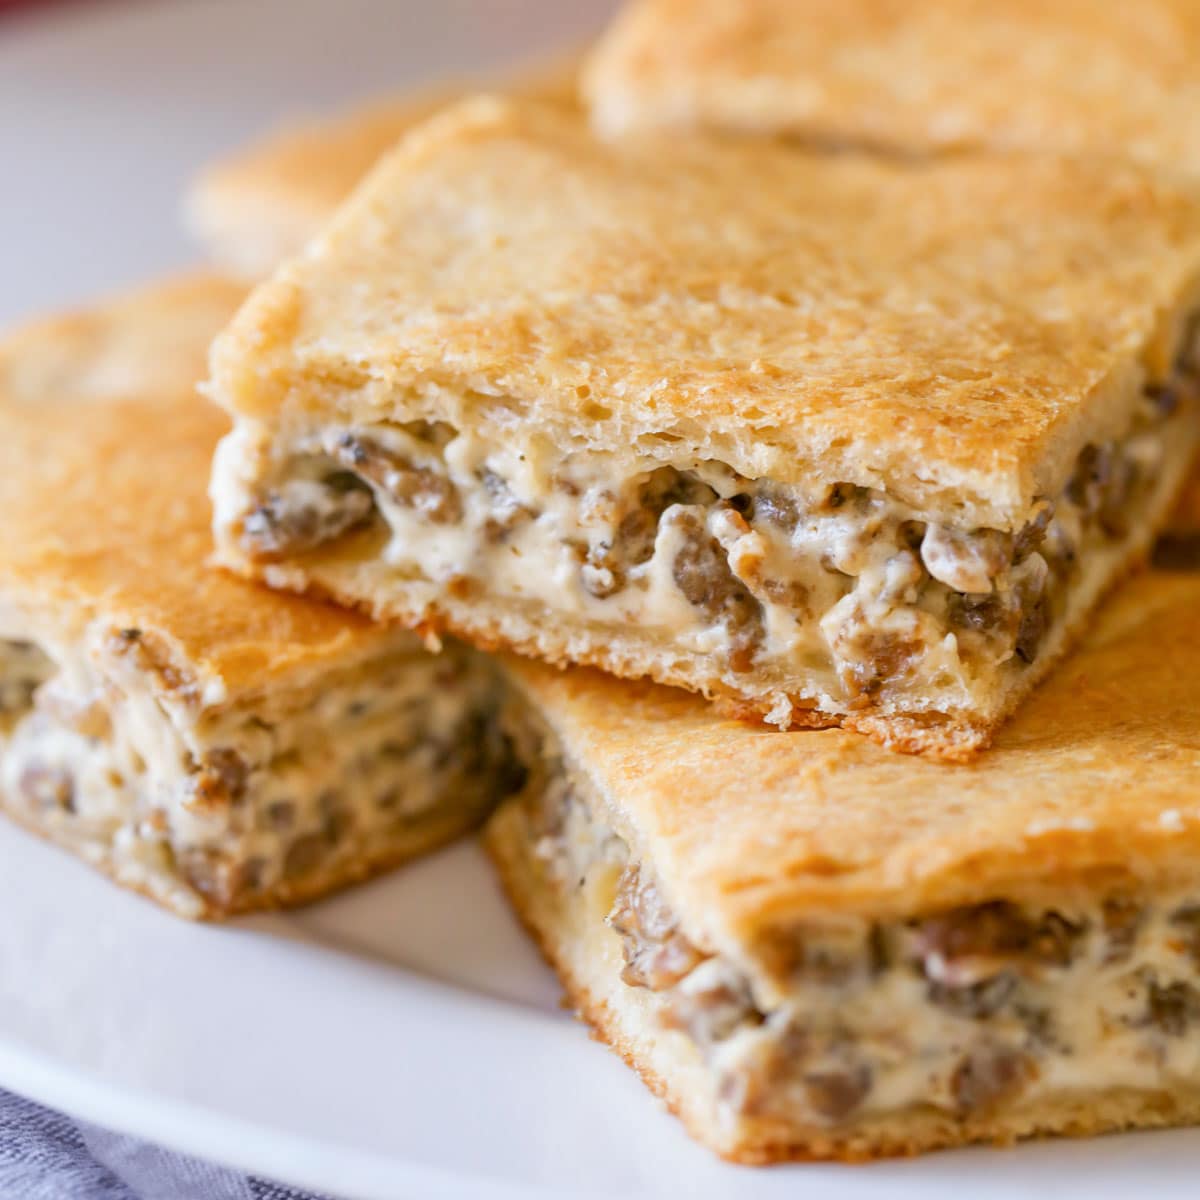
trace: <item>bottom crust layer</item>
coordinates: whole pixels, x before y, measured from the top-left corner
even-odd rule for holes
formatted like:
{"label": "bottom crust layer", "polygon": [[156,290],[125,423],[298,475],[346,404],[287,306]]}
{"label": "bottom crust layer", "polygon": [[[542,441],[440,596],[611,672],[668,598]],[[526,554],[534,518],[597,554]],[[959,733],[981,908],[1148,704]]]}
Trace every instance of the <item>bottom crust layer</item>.
{"label": "bottom crust layer", "polygon": [[596,1037],[615,1051],[684,1124],[691,1135],[729,1161],[745,1165],[821,1160],[855,1162],[916,1154],[972,1144],[1010,1145],[1021,1140],[1054,1136],[1088,1136],[1124,1130],[1163,1128],[1200,1122],[1200,1088],[1148,1090],[1119,1089],[1098,1093],[1057,1095],[992,1113],[960,1116],[916,1107],[894,1116],[865,1118],[837,1130],[747,1116],[721,1120],[713,1079],[691,1044],[680,1035],[661,1029],[637,990],[621,984],[621,942],[580,890],[573,890],[568,901],[544,880],[518,801],[511,801],[494,814],[485,829],[484,841],[512,907],[561,981],[568,1005],[591,1027]]}

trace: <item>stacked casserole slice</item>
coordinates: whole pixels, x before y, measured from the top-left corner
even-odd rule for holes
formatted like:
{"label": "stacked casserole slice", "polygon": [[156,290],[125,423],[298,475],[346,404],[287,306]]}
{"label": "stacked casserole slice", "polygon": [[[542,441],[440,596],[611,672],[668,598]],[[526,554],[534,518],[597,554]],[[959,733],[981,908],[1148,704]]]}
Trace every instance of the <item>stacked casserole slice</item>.
{"label": "stacked casserole slice", "polygon": [[1200,808],[1200,575],[1152,573],[1131,582],[1105,610],[1076,654],[1056,671],[973,765],[947,766],[893,754],[842,730],[784,735],[724,719],[685,692],[514,660],[509,669],[518,687],[506,720],[532,769],[526,791],[504,803],[487,828],[487,842],[516,907],[560,974],[571,1001],[705,1142],[737,1161],[908,1153],[971,1141],[1168,1124],[1200,1117]]}
{"label": "stacked casserole slice", "polygon": [[313,898],[452,839],[479,822],[503,787],[516,783],[511,750],[496,723],[500,687],[490,662],[457,646],[431,656],[412,632],[380,627],[315,602],[267,592],[209,569],[207,467],[226,422],[194,393],[208,342],[242,297],[241,287],[203,278],[146,290],[105,308],[31,326],[0,344],[0,798],[10,816],[185,916],[213,916]]}
{"label": "stacked casserole slice", "polygon": [[687,687],[780,727],[842,724],[900,748],[954,758],[975,752],[1059,655],[1110,583],[1146,548],[1182,484],[1199,432],[1200,193],[1120,162],[971,158],[915,167],[876,159],[819,157],[756,142],[597,143],[575,115],[528,103],[483,98],[451,109],[402,142],[307,252],[258,289],[214,348],[212,393],[237,419],[217,458],[213,484],[219,549],[224,562],[277,586],[317,590],[381,616],[533,655]]}

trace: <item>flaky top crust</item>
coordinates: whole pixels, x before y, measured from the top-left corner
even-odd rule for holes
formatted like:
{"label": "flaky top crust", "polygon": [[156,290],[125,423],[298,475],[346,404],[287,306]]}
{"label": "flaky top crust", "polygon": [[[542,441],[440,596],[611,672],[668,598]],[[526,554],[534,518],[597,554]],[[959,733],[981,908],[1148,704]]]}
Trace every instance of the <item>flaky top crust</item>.
{"label": "flaky top crust", "polygon": [[848,142],[915,152],[970,148],[1026,148],[1127,153],[1145,161],[1200,170],[1200,8],[1191,0],[1147,0],[1136,4],[1027,0],[753,0],[634,0],[602,40],[584,76],[598,125],[607,130],[699,126],[798,135],[824,142]]}
{"label": "flaky top crust", "polygon": [[[417,124],[480,85],[462,80],[375,101],[334,119],[287,127],[206,168],[192,183],[186,199],[187,221],[221,263],[264,274],[275,267],[279,258],[297,252],[319,230],[380,157]],[[505,92],[571,108],[577,107],[578,54],[556,61],[532,65],[489,85]]]}
{"label": "flaky top crust", "polygon": [[206,345],[244,291],[220,280],[196,280],[146,290],[90,312],[44,321],[11,335],[0,346],[0,609],[13,607],[39,629],[74,640],[94,624],[142,631],[159,674],[178,692],[224,702],[325,665],[345,666],[370,654],[408,644],[411,636],[391,633],[331,606],[271,592],[210,569],[210,512],[205,488],[213,448],[229,423],[193,390]]}
{"label": "flaky top crust", "polygon": [[1200,833],[1200,575],[1151,574],[1131,580],[1102,614],[1082,649],[1049,679],[998,737],[994,748],[970,765],[948,766],[896,755],[845,731],[776,732],[724,720],[689,694],[578,670],[561,673],[523,660],[506,664],[562,743],[568,761],[589,781],[617,828],[651,864],[689,932],[718,946],[736,946],[779,921],[853,913],[886,919],[1001,897],[1037,899],[1102,886],[1148,886],[1195,879]]}
{"label": "flaky top crust", "polygon": [[1163,371],[1200,277],[1200,194],[1125,165],[1008,159],[946,162],[920,167],[864,158],[805,155],[760,142],[597,143],[575,117],[545,107],[480,97],[414,131],[372,174],[325,234],[257,291],[213,350],[213,395],[231,411],[282,422],[325,411],[354,419],[436,417],[506,437],[519,419],[558,446],[678,458],[679,450],[728,463],[744,474],[816,488],[841,480],[882,487],[924,511],[1001,527],[1023,523],[1034,496],[1059,490],[1082,444],[1116,434],[1127,421],[1146,369]]}

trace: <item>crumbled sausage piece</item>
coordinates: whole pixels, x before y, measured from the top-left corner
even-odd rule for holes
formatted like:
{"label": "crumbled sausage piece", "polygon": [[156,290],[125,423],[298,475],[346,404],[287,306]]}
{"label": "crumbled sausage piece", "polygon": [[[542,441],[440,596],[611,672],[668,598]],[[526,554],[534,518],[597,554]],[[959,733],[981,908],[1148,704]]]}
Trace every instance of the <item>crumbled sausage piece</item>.
{"label": "crumbled sausage piece", "polygon": [[971,958],[1000,960],[1017,957],[1048,966],[1066,966],[1070,964],[1086,931],[1086,925],[1071,922],[1054,911],[1032,917],[1010,902],[996,901],[972,907],[953,910],[940,916],[928,918],[916,924],[918,950],[924,957],[935,953],[942,962]]}
{"label": "crumbled sausage piece", "polygon": [[1033,516],[1014,537],[1012,554],[1013,560],[1019,562],[1041,546],[1045,539],[1050,523],[1054,516],[1054,506],[1046,501],[1041,501],[1037,505]]}
{"label": "crumbled sausage piece", "polygon": [[870,495],[869,489],[849,483],[837,483],[830,487],[822,506],[825,510],[830,511],[842,508],[852,504],[862,504],[868,500]]}
{"label": "crumbled sausage piece", "polygon": [[703,511],[692,507],[676,506],[664,513],[663,522],[669,522],[680,532],[682,543],[672,565],[672,578],[687,601],[706,615],[710,620],[723,622],[730,634],[732,644],[730,661],[735,670],[748,669],[763,635],[763,616],[760,604],[731,570],[725,552],[709,531]]}
{"label": "crumbled sausage piece", "polygon": [[1200,991],[1184,981],[1176,981],[1169,984],[1161,984],[1151,977],[1147,984],[1147,1006],[1141,1024],[1155,1026],[1168,1036],[1183,1036],[1200,1016]]}
{"label": "crumbled sausage piece", "polygon": [[856,1064],[845,1069],[804,1075],[803,1084],[808,1104],[818,1117],[829,1123],[836,1123],[844,1120],[860,1105],[870,1092],[872,1084],[871,1070],[864,1064]]}
{"label": "crumbled sausage piece", "polygon": [[1162,418],[1170,417],[1177,411],[1185,396],[1200,396],[1200,313],[1193,317],[1184,331],[1181,341],[1181,348],[1171,373],[1165,381],[1147,385],[1145,392]]}
{"label": "crumbled sausage piece", "polygon": [[771,578],[751,579],[769,600],[786,608],[797,614],[805,614],[809,612],[810,590],[806,584],[798,580],[787,580]]}
{"label": "crumbled sausage piece", "polygon": [[493,543],[503,542],[514,528],[533,517],[533,513],[518,500],[505,480],[499,475],[487,468],[482,468],[477,474],[491,503],[492,515],[487,519],[485,532],[488,540]]}
{"label": "crumbled sausage piece", "polygon": [[1085,519],[1095,519],[1103,531],[1111,537],[1122,537],[1127,531],[1126,505],[1137,478],[1136,467],[1129,457],[1118,452],[1112,444],[1098,445],[1088,444],[1080,453],[1073,476],[1067,486],[1066,493],[1069,499],[1080,508]]}
{"label": "crumbled sausage piece", "polygon": [[688,602],[714,618],[728,607],[743,603],[749,596],[729,569],[725,554],[709,533],[702,514],[680,509],[671,515],[673,522],[684,534],[683,547],[677,555],[673,567],[673,579]]}
{"label": "crumbled sausage piece", "polygon": [[654,880],[634,862],[625,868],[620,878],[613,908],[608,919],[610,925],[622,938],[626,964],[622,974],[623,982],[660,991],[675,984],[708,957],[680,931],[676,916],[664,901]]}
{"label": "crumbled sausage piece", "polygon": [[582,576],[585,588],[600,599],[624,590],[630,569],[650,560],[654,553],[659,522],[667,509],[677,504],[707,506],[716,501],[716,492],[696,477],[671,467],[657,468],[637,487],[630,506],[620,513],[614,534],[589,546]]}
{"label": "crumbled sausage piece", "polygon": [[374,439],[346,433],[339,438],[334,449],[337,459],[356,474],[376,484],[398,505],[413,508],[425,518],[436,524],[450,524],[461,520],[463,513],[461,499],[453,483],[443,474],[427,467],[419,467],[401,455],[386,448]]}
{"label": "crumbled sausage piece", "polygon": [[1049,624],[1045,596],[1039,596],[1028,605],[1022,608],[1015,644],[1015,653],[1022,662],[1029,664],[1035,661],[1041,643]]}
{"label": "crumbled sausage piece", "polygon": [[1064,1053],[1071,1053],[1071,1048],[1061,1040],[1055,1024],[1054,1015],[1051,1009],[1032,1005],[1026,1001],[1018,1001],[1012,1005],[1012,1013],[1027,1031],[1030,1045],[1045,1048],[1051,1048]]}
{"label": "crumbled sausage piece", "polygon": [[989,1110],[1014,1098],[1036,1074],[1034,1064],[1029,1057],[1013,1049],[985,1044],[965,1055],[951,1078],[951,1091],[956,1107],[961,1114],[966,1115]]}
{"label": "crumbled sausage piece", "polygon": [[662,1020],[665,1027],[684,1031],[698,1045],[709,1046],[727,1038],[744,1025],[761,1023],[762,1015],[755,1006],[747,980],[730,966],[718,960],[709,960],[688,976],[680,986],[671,988],[667,994]]}
{"label": "crumbled sausage piece", "polygon": [[932,577],[958,593],[984,594],[992,592],[997,578],[1008,568],[1013,558],[1013,538],[997,530],[981,529],[968,532],[930,523],[926,528],[921,545],[921,556],[927,570]]}
{"label": "crumbled sausage piece", "polygon": [[137,669],[152,675],[162,688],[175,694],[177,698],[190,701],[195,699],[198,693],[197,679],[187,666],[179,663],[170,644],[160,637],[137,628],[119,629],[108,637],[107,645],[112,654],[119,658],[127,658],[135,664]]}
{"label": "crumbled sausage piece", "polygon": [[451,768],[455,774],[468,781],[484,778],[488,780],[493,794],[497,798],[519,792],[525,784],[528,772],[518,753],[514,742],[485,711],[474,710],[465,714],[449,733],[437,752],[434,764],[441,769]]}
{"label": "crumbled sausage piece", "polygon": [[314,549],[365,524],[374,513],[374,502],[368,489],[349,472],[336,471],[319,480],[295,479],[269,492],[259,505],[244,517],[242,523],[242,541],[247,553],[258,560],[269,561]]}
{"label": "crumbled sausage piece", "polygon": [[952,625],[981,634],[993,634],[1013,639],[1020,621],[1011,591],[988,593],[980,596],[972,595],[952,594],[947,600],[947,615]]}
{"label": "crumbled sausage piece", "polygon": [[[745,516],[751,516],[756,520],[763,520],[784,530],[793,528],[799,519],[800,511],[797,501],[779,489],[760,483],[749,506],[738,506]],[[735,497],[735,501],[741,498]]]}
{"label": "crumbled sausage piece", "polygon": [[1074,540],[1061,521],[1052,520],[1047,530],[1046,535],[1039,548],[1040,555],[1047,564],[1055,579],[1061,582],[1069,579],[1078,566],[1078,553]]}
{"label": "crumbled sausage piece", "polygon": [[232,799],[237,800],[244,796],[251,767],[238,752],[230,748],[219,748],[209,752],[205,760],[205,766],[215,774]]}
{"label": "crumbled sausage piece", "polygon": [[293,841],[289,847],[284,862],[283,873],[286,880],[294,881],[310,874],[318,868],[329,852],[329,842],[325,832],[305,834]]}
{"label": "crumbled sausage piece", "polygon": [[1192,959],[1195,964],[1200,968],[1200,905],[1189,904],[1178,909],[1170,915],[1170,924],[1178,932],[1180,942],[1184,950]]}
{"label": "crumbled sausage piece", "polygon": [[831,640],[832,648],[838,660],[839,678],[852,697],[871,696],[887,681],[901,677],[924,650],[924,643],[920,638],[891,630],[880,630],[869,620],[860,607],[856,607],[847,619],[838,626]]}
{"label": "crumbled sausage piece", "polygon": [[1118,897],[1110,897],[1104,902],[1102,910],[1103,929],[1107,944],[1104,955],[1104,961],[1109,964],[1122,962],[1128,959],[1131,954],[1144,919],[1144,908],[1133,901]]}
{"label": "crumbled sausage piece", "polygon": [[403,423],[400,428],[413,439],[441,451],[458,436],[458,430],[448,423],[440,421],[431,421],[420,419]]}
{"label": "crumbled sausage piece", "polygon": [[996,638],[1003,644],[1007,644],[1022,661],[1029,663],[1035,660],[1049,623],[1049,615],[1046,586],[1050,571],[1040,554],[1032,553],[1015,569],[1013,587],[981,595],[952,594],[947,601],[947,616],[952,625]]}

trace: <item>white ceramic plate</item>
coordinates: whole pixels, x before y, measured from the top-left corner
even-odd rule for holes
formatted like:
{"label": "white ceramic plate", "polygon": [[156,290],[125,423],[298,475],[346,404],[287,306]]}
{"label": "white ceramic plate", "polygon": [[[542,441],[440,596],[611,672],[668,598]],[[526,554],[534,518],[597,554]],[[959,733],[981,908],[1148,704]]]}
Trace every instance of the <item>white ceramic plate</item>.
{"label": "white ceramic plate", "polygon": [[[557,1008],[555,983],[514,926],[479,851],[467,844],[386,880],[303,912],[216,928],[188,926],[113,888],[59,853],[0,824],[0,1084],[94,1122],[296,1184],[351,1197],[471,1198],[544,1196],[793,1198],[1071,1196],[1193,1196],[1200,1165],[1200,1136],[1176,1133],[951,1154],[866,1168],[815,1166],[753,1171],[723,1166],[692,1144],[622,1065]],[[320,110],[360,95],[577,41],[612,8],[608,0],[230,0],[70,4],[0,21],[0,320],[67,303],[185,264],[193,255],[176,224],[179,189],[200,162],[291,112]]]}

